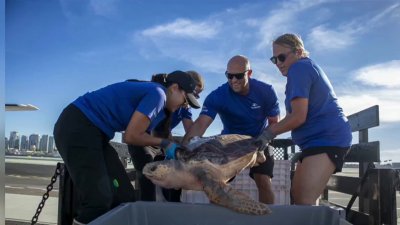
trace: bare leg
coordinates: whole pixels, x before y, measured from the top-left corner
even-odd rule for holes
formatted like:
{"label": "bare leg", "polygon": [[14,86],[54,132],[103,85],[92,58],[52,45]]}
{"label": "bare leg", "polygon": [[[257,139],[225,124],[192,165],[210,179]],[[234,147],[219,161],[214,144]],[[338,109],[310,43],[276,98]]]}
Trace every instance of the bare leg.
{"label": "bare leg", "polygon": [[254,173],[254,179],[258,189],[259,195],[259,201],[266,204],[273,204],[274,202],[274,194],[272,190],[271,178],[267,175],[262,174]]}
{"label": "bare leg", "polygon": [[322,193],[330,177],[333,173],[335,169],[335,165],[331,161],[326,153],[314,155],[307,157],[303,159],[302,163],[298,162],[295,173],[292,183],[292,195],[294,199],[294,204],[309,205],[315,205],[318,198]]}

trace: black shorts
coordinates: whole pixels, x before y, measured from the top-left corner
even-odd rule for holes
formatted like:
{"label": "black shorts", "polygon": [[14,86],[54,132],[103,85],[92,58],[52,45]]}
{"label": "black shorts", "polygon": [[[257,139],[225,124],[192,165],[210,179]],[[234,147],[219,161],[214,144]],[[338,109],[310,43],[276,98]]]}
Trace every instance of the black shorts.
{"label": "black shorts", "polygon": [[264,153],[266,157],[266,161],[263,163],[257,166],[251,168],[250,171],[249,176],[254,179],[254,173],[262,174],[267,175],[272,178],[273,176],[274,159],[273,154],[273,150],[274,150],[272,146],[267,146],[269,147],[264,150]]}
{"label": "black shorts", "polygon": [[326,153],[331,161],[332,161],[336,168],[334,172],[334,174],[342,171],[342,168],[344,163],[344,159],[350,149],[350,147],[344,147],[346,148],[341,147],[331,146],[322,146],[320,147],[315,147],[302,150],[302,151],[299,157],[299,160],[301,163],[303,159],[309,156]]}
{"label": "black shorts", "polygon": [[267,158],[265,162],[257,166],[251,168],[250,171],[249,176],[254,179],[254,173],[262,174],[267,175],[272,178],[273,177],[273,173],[274,161],[273,155],[271,156],[266,156]]}

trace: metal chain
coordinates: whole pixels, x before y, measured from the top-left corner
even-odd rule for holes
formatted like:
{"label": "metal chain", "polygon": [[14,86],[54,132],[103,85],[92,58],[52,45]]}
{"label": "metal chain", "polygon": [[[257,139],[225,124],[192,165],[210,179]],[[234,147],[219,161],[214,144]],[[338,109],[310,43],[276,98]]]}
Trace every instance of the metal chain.
{"label": "metal chain", "polygon": [[52,176],[50,184],[47,186],[47,190],[43,195],[42,199],[37,208],[35,215],[32,217],[31,224],[32,225],[36,224],[38,220],[38,218],[44,206],[47,199],[48,199],[50,191],[54,188],[53,187],[54,184],[57,180],[57,178],[61,173],[62,168],[61,163],[57,163],[56,169],[54,175]]}

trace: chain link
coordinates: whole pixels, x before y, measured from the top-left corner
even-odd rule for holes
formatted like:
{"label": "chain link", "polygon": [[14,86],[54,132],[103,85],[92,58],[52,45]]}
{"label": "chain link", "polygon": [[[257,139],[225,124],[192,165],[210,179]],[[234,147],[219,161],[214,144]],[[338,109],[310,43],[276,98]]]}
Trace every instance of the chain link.
{"label": "chain link", "polygon": [[37,208],[35,215],[32,217],[31,224],[32,225],[36,224],[38,220],[38,218],[40,214],[41,213],[46,201],[49,197],[50,190],[51,191],[52,191],[54,183],[57,181],[57,178],[61,173],[62,168],[61,163],[57,163],[56,169],[54,175],[52,176],[50,184],[46,187],[47,190],[43,195],[42,199]]}

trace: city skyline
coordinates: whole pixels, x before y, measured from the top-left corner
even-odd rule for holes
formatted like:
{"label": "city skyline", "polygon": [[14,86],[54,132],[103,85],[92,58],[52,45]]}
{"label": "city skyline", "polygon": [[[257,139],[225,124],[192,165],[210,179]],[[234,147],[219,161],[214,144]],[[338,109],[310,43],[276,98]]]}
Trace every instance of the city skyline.
{"label": "city skyline", "polygon": [[[271,40],[283,33],[290,32],[299,34],[303,38],[306,49],[310,51],[310,57],[320,65],[329,77],[346,116],[374,105],[380,105],[380,127],[370,129],[369,140],[380,140],[382,161],[390,159],[400,161],[400,146],[397,133],[400,128],[400,81],[399,77],[400,65],[400,45],[397,40],[400,35],[400,3],[394,0],[382,1],[309,1],[294,0],[273,2],[265,0],[244,1],[234,0],[187,2],[183,0],[171,0],[167,4],[160,0],[140,1],[102,0],[74,1],[34,1],[6,0],[5,40],[5,103],[32,104],[38,107],[38,111],[5,113],[6,134],[13,130],[18,130],[22,133],[43,133],[52,134],[54,124],[64,107],[81,95],[113,83],[132,78],[148,80],[151,74],[176,70],[196,70],[204,76],[206,85],[200,99],[200,104],[211,91],[226,82],[224,74],[229,58],[237,54],[246,55],[250,60],[253,71],[253,78],[272,84],[277,92],[281,110],[281,118],[285,116],[284,99],[285,79],[268,59],[271,57]],[[218,134],[223,128],[218,117],[206,132],[205,136]],[[176,135],[184,135],[184,129],[180,126],[172,132]],[[200,110],[193,110],[195,120]],[[277,137],[290,137],[289,132]],[[113,139],[120,142],[120,133]],[[355,133],[354,143],[358,138]]]}
{"label": "city skyline", "polygon": [[54,141],[54,137],[50,135],[46,134],[41,134],[41,135],[36,133],[28,134],[30,135],[21,134],[17,131],[10,131],[9,138],[5,137],[5,146],[6,150],[10,149],[14,149],[24,151],[38,151],[36,150],[42,151],[46,153],[53,153],[56,148]]}

